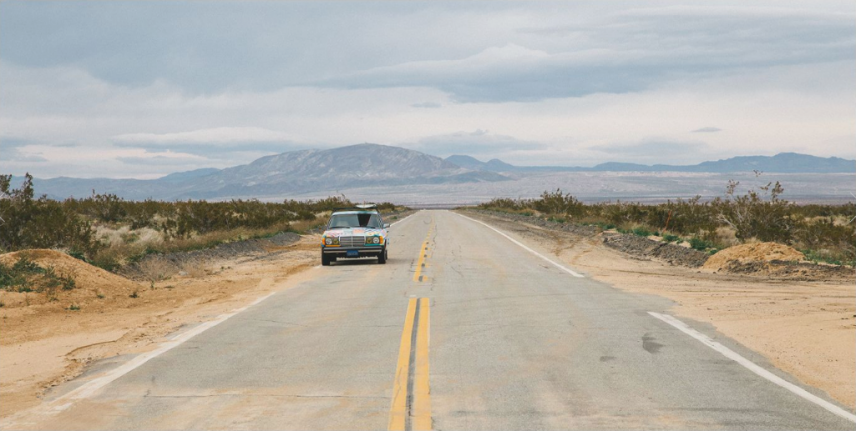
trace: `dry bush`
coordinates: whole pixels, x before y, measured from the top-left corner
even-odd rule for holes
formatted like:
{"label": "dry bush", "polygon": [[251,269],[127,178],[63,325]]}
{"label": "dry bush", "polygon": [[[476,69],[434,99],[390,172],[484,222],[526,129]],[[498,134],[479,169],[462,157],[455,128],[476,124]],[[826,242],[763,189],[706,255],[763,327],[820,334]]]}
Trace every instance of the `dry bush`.
{"label": "dry bush", "polygon": [[193,278],[200,278],[204,277],[209,274],[208,268],[210,265],[207,259],[200,258],[196,258],[183,262],[180,266],[181,271],[187,276]]}
{"label": "dry bush", "polygon": [[155,255],[142,260],[135,265],[140,274],[148,281],[155,282],[166,280],[170,278],[179,272],[179,269],[171,262],[160,256]]}
{"label": "dry bush", "polygon": [[715,242],[719,248],[725,248],[736,245],[740,244],[740,242],[736,236],[736,231],[732,228],[728,226],[721,226],[716,229],[715,234]]}

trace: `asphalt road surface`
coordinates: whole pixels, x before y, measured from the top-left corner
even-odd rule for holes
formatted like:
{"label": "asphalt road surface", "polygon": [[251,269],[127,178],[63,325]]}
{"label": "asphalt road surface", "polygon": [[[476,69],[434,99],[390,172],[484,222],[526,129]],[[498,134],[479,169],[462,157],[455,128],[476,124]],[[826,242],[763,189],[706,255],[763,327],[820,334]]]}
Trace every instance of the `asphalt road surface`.
{"label": "asphalt road surface", "polygon": [[[174,343],[145,358],[125,358],[105,363],[53,395],[39,412],[33,412],[13,426],[44,429],[538,429],[854,429],[854,422],[809,399],[816,395],[829,406],[828,397],[810,388],[802,395],[763,376],[764,371],[787,385],[796,382],[755,355],[702,324],[687,322],[690,330],[715,339],[731,356],[650,313],[668,314],[670,302],[660,298],[626,293],[543,259],[537,252],[554,260],[546,249],[508,233],[517,243],[484,225],[449,211],[420,211],[391,227],[389,263],[380,266],[373,260],[342,262],[309,270],[299,285],[279,292],[238,313],[178,334]],[[754,371],[734,358],[734,354],[759,368]]]}

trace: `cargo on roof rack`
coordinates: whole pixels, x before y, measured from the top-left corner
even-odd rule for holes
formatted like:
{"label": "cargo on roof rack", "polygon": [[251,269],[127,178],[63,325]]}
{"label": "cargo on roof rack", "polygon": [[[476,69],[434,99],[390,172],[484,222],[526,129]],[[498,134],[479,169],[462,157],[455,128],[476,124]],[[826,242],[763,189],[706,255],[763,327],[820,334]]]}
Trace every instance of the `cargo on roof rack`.
{"label": "cargo on roof rack", "polygon": [[334,212],[339,211],[360,211],[373,210],[377,210],[377,204],[360,204],[352,207],[348,207],[334,208],[333,210]]}

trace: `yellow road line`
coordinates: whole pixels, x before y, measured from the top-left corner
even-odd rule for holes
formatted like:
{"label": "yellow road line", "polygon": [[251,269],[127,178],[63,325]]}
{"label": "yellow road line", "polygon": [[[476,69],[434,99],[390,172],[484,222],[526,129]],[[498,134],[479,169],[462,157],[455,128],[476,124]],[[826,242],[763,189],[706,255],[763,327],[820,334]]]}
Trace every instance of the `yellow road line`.
{"label": "yellow road line", "polygon": [[412,430],[432,430],[429,376],[430,308],[430,298],[422,298],[419,302],[420,305],[417,334],[416,357],[416,367],[414,375],[414,399],[412,407]]}
{"label": "yellow road line", "polygon": [[414,282],[418,282],[423,281],[424,277],[420,278],[422,275],[422,269],[427,266],[426,261],[428,246],[430,238],[433,233],[434,228],[432,220],[432,225],[427,232],[425,241],[424,241],[420,250],[418,259],[416,265],[416,269],[414,273],[413,280]]}
{"label": "yellow road line", "polygon": [[420,277],[422,269],[425,263],[426,250],[428,243],[427,239],[422,245],[416,265],[416,269],[414,273],[413,280],[415,282],[421,281]]}
{"label": "yellow road line", "polygon": [[416,298],[411,298],[409,302],[402,334],[393,392],[393,398],[388,427],[389,430],[404,431],[407,417],[407,401],[408,395],[407,391],[409,374],[412,332],[418,301]]}
{"label": "yellow road line", "polygon": [[429,376],[430,305],[430,298],[411,298],[409,302],[400,347],[388,427],[389,430],[403,431],[408,430],[432,430]]}

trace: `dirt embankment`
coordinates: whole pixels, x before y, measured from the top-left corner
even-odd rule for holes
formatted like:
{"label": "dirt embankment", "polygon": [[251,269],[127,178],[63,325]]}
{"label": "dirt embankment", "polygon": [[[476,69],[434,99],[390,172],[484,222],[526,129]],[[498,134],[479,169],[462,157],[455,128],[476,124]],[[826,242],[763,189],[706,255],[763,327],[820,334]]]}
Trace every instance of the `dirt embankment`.
{"label": "dirt embankment", "polygon": [[290,234],[270,239],[226,244],[211,250],[149,258],[174,266],[163,281],[137,281],[108,272],[53,250],[36,250],[0,255],[0,262],[13,265],[23,254],[43,269],[52,267],[55,273],[74,277],[75,287],[67,290],[58,287],[51,292],[16,292],[0,291],[0,350],[0,418],[35,405],[48,388],[77,376],[92,361],[123,354],[147,351],[181,326],[209,320],[214,316],[242,306],[269,292],[297,272],[318,264],[318,237],[314,235],[299,237]]}
{"label": "dirt embankment", "polygon": [[846,266],[819,264],[807,261],[802,253],[788,246],[775,243],[764,243],[746,244],[730,247],[712,255],[683,246],[645,237],[611,231],[602,232],[597,226],[582,226],[555,222],[535,217],[493,211],[469,210],[471,212],[525,224],[535,227],[554,231],[570,233],[585,238],[596,238],[605,245],[635,259],[648,260],[691,268],[701,268],[706,271],[792,280],[812,281],[829,280],[852,280],[856,274],[854,268]]}
{"label": "dirt embankment", "polygon": [[634,235],[615,233],[605,233],[602,238],[603,243],[607,246],[632,256],[649,259],[659,260],[670,264],[694,268],[701,267],[709,258],[708,254],[689,248],[669,243],[662,242]]}
{"label": "dirt embankment", "polygon": [[710,271],[737,274],[755,274],[797,280],[851,279],[854,275],[854,269],[846,266],[818,264],[806,261],[805,256],[799,251],[784,245],[773,243],[755,243],[733,246],[721,251],[710,257],[702,268]]}
{"label": "dirt embankment", "polygon": [[[671,312],[680,317],[712,324],[718,331],[766,357],[771,363],[807,384],[824,390],[837,400],[850,408],[856,407],[856,386],[852,382],[856,371],[856,275],[851,267],[833,267],[834,275],[827,273],[826,266],[790,260],[802,258],[799,252],[786,246],[762,244],[733,247],[719,252],[698,268],[675,265],[659,259],[650,259],[604,246],[602,235],[579,235],[519,221],[512,217],[501,217],[468,211],[471,215],[542,245],[550,246],[556,258],[600,281],[631,292],[659,295],[677,303]],[[796,268],[812,265],[813,270],[803,274],[775,272],[780,265]],[[747,275],[731,268],[749,264],[759,267]]]}

